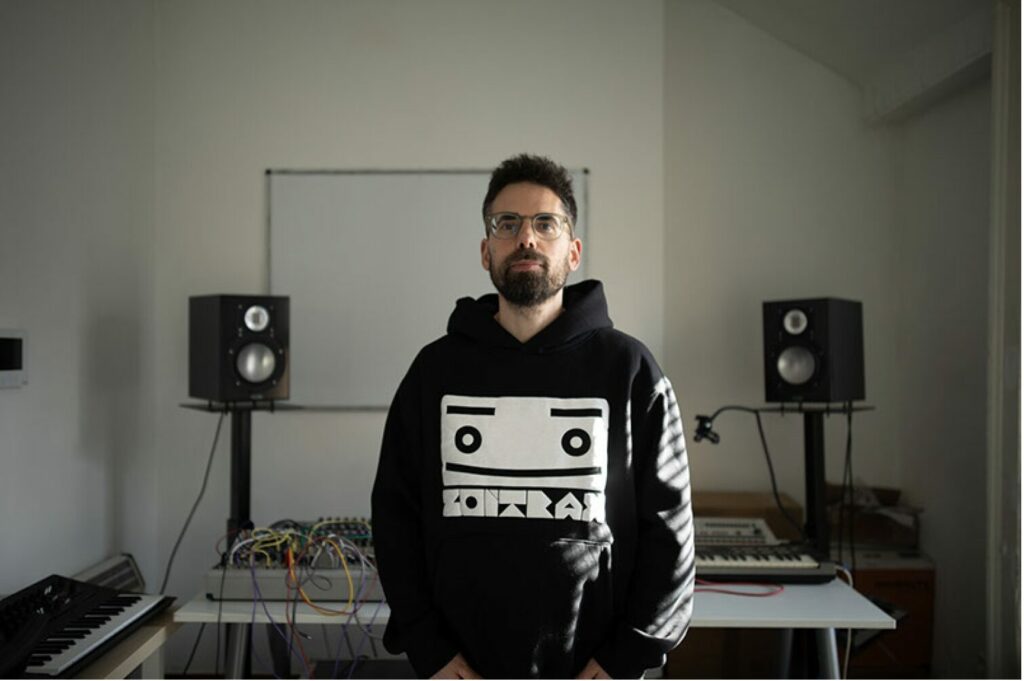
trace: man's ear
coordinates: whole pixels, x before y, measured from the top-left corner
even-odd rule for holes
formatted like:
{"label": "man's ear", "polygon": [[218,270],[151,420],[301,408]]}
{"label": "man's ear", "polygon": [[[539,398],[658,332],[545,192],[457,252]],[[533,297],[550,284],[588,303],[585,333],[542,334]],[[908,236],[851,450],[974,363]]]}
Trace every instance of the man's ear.
{"label": "man's ear", "polygon": [[570,243],[569,259],[570,271],[575,271],[581,266],[582,244],[581,240],[577,238],[572,240]]}
{"label": "man's ear", "polygon": [[491,261],[490,255],[488,247],[488,239],[481,240],[481,263],[484,270],[490,271],[490,267]]}

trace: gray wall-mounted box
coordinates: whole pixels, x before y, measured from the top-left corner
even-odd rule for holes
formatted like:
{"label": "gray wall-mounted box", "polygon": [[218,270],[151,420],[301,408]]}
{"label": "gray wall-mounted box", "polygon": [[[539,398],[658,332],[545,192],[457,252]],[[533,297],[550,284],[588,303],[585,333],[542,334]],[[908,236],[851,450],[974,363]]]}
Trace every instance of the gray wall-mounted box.
{"label": "gray wall-mounted box", "polygon": [[25,331],[0,329],[0,388],[17,388],[28,383],[27,376],[25,342]]}

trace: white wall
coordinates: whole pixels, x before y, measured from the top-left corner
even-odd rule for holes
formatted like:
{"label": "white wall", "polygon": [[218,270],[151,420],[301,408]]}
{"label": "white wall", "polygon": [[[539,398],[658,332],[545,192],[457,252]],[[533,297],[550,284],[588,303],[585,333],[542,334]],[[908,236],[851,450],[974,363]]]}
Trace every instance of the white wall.
{"label": "white wall", "polygon": [[[864,301],[867,401],[878,409],[854,419],[854,473],[868,484],[903,488],[906,502],[924,507],[922,546],[936,561],[935,673],[963,678],[983,674],[984,629],[985,413],[989,124],[989,87],[985,83],[937,103],[923,113],[891,128],[865,126],[861,119],[859,91],[846,80],[792,50],[714,2],[686,0],[666,4],[665,169],[666,222],[665,339],[667,369],[677,380],[684,414],[709,413],[722,404],[760,404],[763,400],[761,309],[764,300],[835,295]],[[722,444],[690,444],[694,488],[768,490],[768,476],[753,417],[735,413],[715,422]],[[798,500],[803,500],[803,438],[800,418],[764,417],[780,487]],[[826,426],[828,478],[839,482],[846,428],[837,418]]]}
{"label": "white wall", "polygon": [[[160,556],[145,567],[159,571],[199,486],[216,418],[177,408],[187,397],[187,296],[201,293],[262,291],[266,287],[263,171],[267,168],[487,168],[522,150],[547,154],[570,167],[590,167],[589,265],[593,276],[606,280],[612,318],[619,327],[646,340],[660,354],[662,333],[662,2],[486,2],[447,0],[431,2],[280,3],[276,2],[169,2],[156,5],[155,341],[155,445],[147,454],[161,481],[156,491]],[[384,414],[279,414],[254,416],[252,517],[262,523],[286,516],[366,515]],[[225,430],[207,495],[179,555],[169,591],[191,596],[201,573],[215,560],[213,545],[227,518],[228,450]],[[415,226],[381,224],[381,249],[416,247]],[[191,634],[173,641],[169,669],[179,668]],[[479,239],[467,233],[466,251],[454,257],[478,258]],[[485,272],[480,270],[479,292],[491,289]],[[394,358],[405,366],[413,357]]]}
{"label": "white wall", "polygon": [[[855,476],[877,485],[898,485],[898,414],[893,287],[895,272],[895,222],[893,149],[886,131],[866,128],[859,115],[860,92],[844,79],[783,44],[715,2],[688,0],[666,4],[665,161],[666,212],[665,289],[666,366],[675,379],[688,426],[694,428],[693,414],[709,414],[724,404],[761,405],[764,399],[761,302],[768,300],[834,296],[863,301],[867,402],[878,408],[854,418]],[[769,490],[769,478],[753,416],[728,412],[714,424],[722,443],[690,443],[694,489]],[[763,416],[780,488],[802,503],[804,493],[802,416]],[[826,421],[827,478],[840,482],[846,434],[845,419],[834,417]]]}
{"label": "white wall", "polygon": [[[0,327],[26,330],[28,386],[0,391],[0,566],[0,594],[12,591],[53,572],[72,574],[121,549],[123,509],[119,501],[126,475],[137,468],[147,407],[143,387],[152,221],[152,14],[150,4],[114,2],[0,2],[0,320]],[[138,517],[146,515],[146,507],[131,510]]]}
{"label": "white wall", "polygon": [[899,216],[896,247],[899,258],[896,299],[900,307],[897,342],[903,419],[898,437],[902,485],[911,503],[922,506],[922,546],[937,564],[935,670],[942,677],[965,678],[984,674],[985,635],[986,439],[987,316],[991,87],[987,80],[935,106],[898,127],[897,207]]}

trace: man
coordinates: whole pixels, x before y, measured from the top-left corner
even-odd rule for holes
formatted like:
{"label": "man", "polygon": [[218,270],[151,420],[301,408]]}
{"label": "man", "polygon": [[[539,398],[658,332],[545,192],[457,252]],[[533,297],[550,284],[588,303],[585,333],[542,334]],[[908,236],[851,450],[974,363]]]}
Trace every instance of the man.
{"label": "man", "polygon": [[483,206],[485,233],[480,258],[498,293],[459,300],[449,320],[447,335],[422,349],[398,389],[388,416],[372,500],[376,557],[391,613],[384,639],[387,650],[406,653],[417,674],[437,678],[577,678],[640,677],[646,669],[663,665],[665,654],[683,638],[691,617],[694,574],[689,474],[680,416],[671,386],[645,346],[611,327],[601,283],[591,280],[565,288],[568,275],[579,267],[582,245],[573,232],[577,209],[568,172],[546,158],[523,155],[506,160],[494,171]]}

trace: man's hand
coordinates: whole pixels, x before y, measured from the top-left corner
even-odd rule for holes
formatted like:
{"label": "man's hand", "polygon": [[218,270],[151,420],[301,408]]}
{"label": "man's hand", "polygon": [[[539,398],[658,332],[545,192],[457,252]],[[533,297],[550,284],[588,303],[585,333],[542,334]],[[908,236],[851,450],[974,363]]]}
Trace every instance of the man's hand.
{"label": "man's hand", "polygon": [[479,674],[472,669],[460,653],[456,656],[430,678],[434,679],[480,679]]}
{"label": "man's hand", "polygon": [[609,679],[611,678],[599,664],[594,659],[590,659],[588,663],[576,678],[579,679]]}

